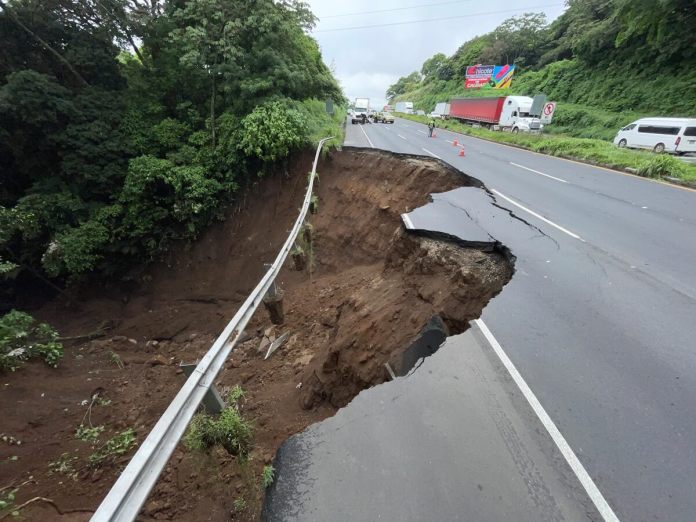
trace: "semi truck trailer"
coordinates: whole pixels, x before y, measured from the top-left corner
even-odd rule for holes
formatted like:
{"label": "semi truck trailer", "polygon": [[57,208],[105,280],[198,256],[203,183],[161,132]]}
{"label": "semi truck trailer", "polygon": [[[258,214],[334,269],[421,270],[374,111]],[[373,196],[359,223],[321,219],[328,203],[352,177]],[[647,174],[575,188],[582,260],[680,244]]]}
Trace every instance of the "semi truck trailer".
{"label": "semi truck trailer", "polygon": [[542,126],[538,117],[534,117],[529,114],[533,101],[532,97],[520,96],[509,96],[503,97],[457,98],[450,100],[450,107],[448,117],[471,123],[478,123],[486,127],[509,130],[514,133],[521,132],[537,132],[541,130]]}

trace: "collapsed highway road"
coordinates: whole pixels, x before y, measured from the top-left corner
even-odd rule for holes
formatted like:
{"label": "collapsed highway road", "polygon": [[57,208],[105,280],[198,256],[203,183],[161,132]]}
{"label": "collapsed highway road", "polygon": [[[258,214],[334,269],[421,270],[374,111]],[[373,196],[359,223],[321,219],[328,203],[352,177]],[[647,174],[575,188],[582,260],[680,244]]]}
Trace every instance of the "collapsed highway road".
{"label": "collapsed highway road", "polygon": [[[513,280],[483,309],[482,324],[449,341],[410,375],[365,392],[333,417],[288,440],[277,455],[278,479],[267,496],[265,517],[270,520],[580,520],[691,520],[696,509],[696,425],[692,416],[696,384],[693,317],[696,310],[695,242],[691,233],[696,222],[696,194],[684,189],[438,130],[436,138],[428,139],[426,126],[398,119],[394,125],[347,125],[346,144],[437,157],[485,183],[487,190],[465,188],[434,196],[434,203],[405,215],[406,228],[437,230],[463,238],[474,230],[507,246],[516,258]],[[517,381],[511,378],[510,367],[515,368],[548,418],[541,417]],[[464,157],[452,143],[455,139],[464,146]]]}

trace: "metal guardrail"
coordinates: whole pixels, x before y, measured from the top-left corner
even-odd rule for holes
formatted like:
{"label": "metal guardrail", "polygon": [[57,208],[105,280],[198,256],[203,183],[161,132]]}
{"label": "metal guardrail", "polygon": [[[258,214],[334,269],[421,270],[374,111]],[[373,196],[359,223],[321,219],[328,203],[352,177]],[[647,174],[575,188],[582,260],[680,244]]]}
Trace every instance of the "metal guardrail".
{"label": "metal guardrail", "polygon": [[274,262],[200,362],[154,427],[91,518],[92,522],[122,522],[134,520],[138,514],[201,402],[248,323],[279,273],[295,241],[305,219],[310,203],[319,155],[325,142],[334,137],[327,137],[319,142],[315,156],[305,198],[294,226]]}

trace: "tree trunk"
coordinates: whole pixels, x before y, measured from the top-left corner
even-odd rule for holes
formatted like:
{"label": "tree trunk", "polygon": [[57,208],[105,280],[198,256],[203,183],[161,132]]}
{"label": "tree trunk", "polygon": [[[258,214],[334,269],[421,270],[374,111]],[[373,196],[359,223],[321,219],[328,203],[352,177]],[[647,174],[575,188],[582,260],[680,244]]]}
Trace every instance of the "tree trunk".
{"label": "tree trunk", "polygon": [[211,101],[211,125],[212,145],[214,149],[216,142],[215,117],[215,107],[216,85],[216,78],[215,73],[213,68],[212,86]]}
{"label": "tree trunk", "polygon": [[4,10],[17,25],[25,31],[43,46],[48,51],[52,54],[62,63],[63,63],[78,80],[82,86],[89,86],[88,82],[76,71],[70,62],[66,59],[39,36],[32,31],[18,19],[18,17],[0,0],[0,9]]}

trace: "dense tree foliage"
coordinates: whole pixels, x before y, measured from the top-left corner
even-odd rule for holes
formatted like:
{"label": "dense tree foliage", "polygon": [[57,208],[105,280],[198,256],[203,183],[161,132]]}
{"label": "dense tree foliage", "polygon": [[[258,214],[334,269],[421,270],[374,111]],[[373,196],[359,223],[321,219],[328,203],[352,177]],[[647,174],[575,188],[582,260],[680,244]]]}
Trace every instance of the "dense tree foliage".
{"label": "dense tree foliage", "polygon": [[[568,0],[568,9],[549,25],[543,14],[528,13],[508,19],[493,31],[465,42],[450,58],[437,54],[423,64],[423,79],[411,75],[400,79],[386,91],[389,99],[407,96],[420,108],[430,111],[435,103],[457,95],[477,95],[473,90],[464,91],[462,83],[467,66],[482,63],[489,64],[514,63],[519,68],[510,93],[529,94],[543,92],[555,99],[621,112],[632,111],[640,113],[671,115],[693,115],[696,104],[696,24],[693,0]],[[444,76],[432,75],[431,69],[447,71]]]}
{"label": "dense tree foliage", "polygon": [[0,275],[30,274],[50,284],[94,271],[112,275],[158,255],[174,239],[191,238],[220,213],[246,179],[310,141],[328,117],[312,99],[343,101],[339,86],[323,62],[317,43],[305,33],[315,21],[305,2],[293,0],[0,0]]}

